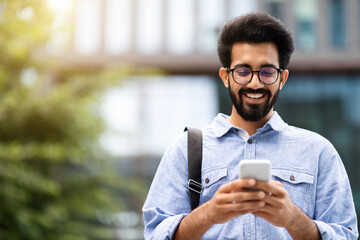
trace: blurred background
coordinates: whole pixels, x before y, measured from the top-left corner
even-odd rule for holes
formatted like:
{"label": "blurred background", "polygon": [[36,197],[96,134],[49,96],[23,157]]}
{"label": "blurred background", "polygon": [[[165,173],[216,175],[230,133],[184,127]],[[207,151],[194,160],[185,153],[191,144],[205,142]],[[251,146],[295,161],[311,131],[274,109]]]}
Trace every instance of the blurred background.
{"label": "blurred background", "polygon": [[54,0],[0,0],[0,207],[0,239],[64,239],[68,240],[103,239],[143,239],[141,208],[161,157],[166,148],[186,126],[203,127],[209,124],[219,111],[230,115],[231,101],[218,76],[219,63],[216,51],[218,32],[225,21],[241,14],[256,11],[268,12],[284,21],[294,35],[297,46],[289,67],[290,76],[275,108],[287,123],[317,132],[329,139],[340,153],[350,179],[357,211],[360,216],[360,0]]}

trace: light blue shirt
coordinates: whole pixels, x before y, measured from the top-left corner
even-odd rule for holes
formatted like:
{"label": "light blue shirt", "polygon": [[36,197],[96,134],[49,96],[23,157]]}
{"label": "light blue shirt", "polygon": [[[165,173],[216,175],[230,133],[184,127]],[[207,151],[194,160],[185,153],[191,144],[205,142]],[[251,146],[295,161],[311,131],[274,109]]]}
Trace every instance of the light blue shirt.
{"label": "light blue shirt", "polygon": [[[232,125],[226,120],[228,116],[220,113],[210,126],[203,129],[203,145],[202,184],[204,189],[200,197],[200,204],[210,200],[221,185],[238,179],[238,164],[243,159],[269,159],[272,164],[272,179],[280,181],[288,192],[293,202],[311,219],[315,222],[324,240],[329,239],[357,239],[358,234],[356,214],[348,177],[340,157],[330,142],[316,133],[290,126],[283,122],[279,115],[275,112],[271,119],[250,138],[253,142],[244,140],[244,131]],[[161,161],[148,194],[143,210],[145,229],[144,233],[145,239],[152,239],[156,240],[171,239],[181,220],[191,211],[187,184],[188,178],[187,151],[187,133],[184,133],[167,149]],[[286,229],[274,226],[262,218],[249,214],[234,218],[224,224],[216,224],[208,230],[202,239],[291,239]]]}

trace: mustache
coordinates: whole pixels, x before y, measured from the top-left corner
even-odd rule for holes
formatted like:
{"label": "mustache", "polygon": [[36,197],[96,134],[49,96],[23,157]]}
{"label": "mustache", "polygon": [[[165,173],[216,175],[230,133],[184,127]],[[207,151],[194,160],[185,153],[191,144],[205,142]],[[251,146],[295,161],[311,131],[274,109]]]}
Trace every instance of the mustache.
{"label": "mustache", "polygon": [[254,93],[265,94],[269,94],[267,95],[271,96],[271,94],[270,90],[264,89],[255,89],[247,88],[243,88],[239,90],[239,95],[243,94],[244,93],[251,93],[256,94]]}

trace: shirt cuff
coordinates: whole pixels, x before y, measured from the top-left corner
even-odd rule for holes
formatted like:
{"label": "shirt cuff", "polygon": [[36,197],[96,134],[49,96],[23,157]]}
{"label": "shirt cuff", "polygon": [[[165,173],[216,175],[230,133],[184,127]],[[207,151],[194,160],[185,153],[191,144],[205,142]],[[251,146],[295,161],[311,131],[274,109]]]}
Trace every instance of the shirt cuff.
{"label": "shirt cuff", "polygon": [[172,239],[173,236],[179,225],[181,221],[187,214],[179,214],[181,215],[177,215],[169,217],[162,221],[156,228],[151,239],[161,240]]}
{"label": "shirt cuff", "polygon": [[352,239],[356,240],[357,238],[357,233],[352,230],[344,228],[343,226],[335,225],[331,225],[327,223],[320,221],[314,220],[312,221],[316,224],[322,238],[322,240],[342,239]]}

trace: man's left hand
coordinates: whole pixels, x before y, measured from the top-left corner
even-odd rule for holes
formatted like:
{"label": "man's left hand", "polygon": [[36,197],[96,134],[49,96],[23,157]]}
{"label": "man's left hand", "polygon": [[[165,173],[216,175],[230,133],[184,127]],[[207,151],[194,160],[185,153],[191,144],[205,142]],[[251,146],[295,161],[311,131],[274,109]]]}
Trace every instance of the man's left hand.
{"label": "man's left hand", "polygon": [[264,182],[262,181],[256,181],[255,187],[260,189],[266,192],[266,197],[261,201],[265,202],[265,205],[252,212],[253,214],[262,218],[266,220],[270,223],[276,226],[286,228],[289,233],[293,239],[321,239],[319,232],[315,223],[298,207],[292,202],[288,193],[281,183],[277,181]]}
{"label": "man's left hand", "polygon": [[265,206],[259,209],[255,212],[253,214],[262,218],[273,224],[273,225],[286,228],[287,225],[292,223],[292,220],[296,220],[296,216],[294,216],[295,209],[297,207],[290,198],[288,193],[280,182],[276,181],[265,182],[261,181],[256,181],[256,185],[254,187],[264,190],[267,193],[265,198],[262,200],[265,202]]}

